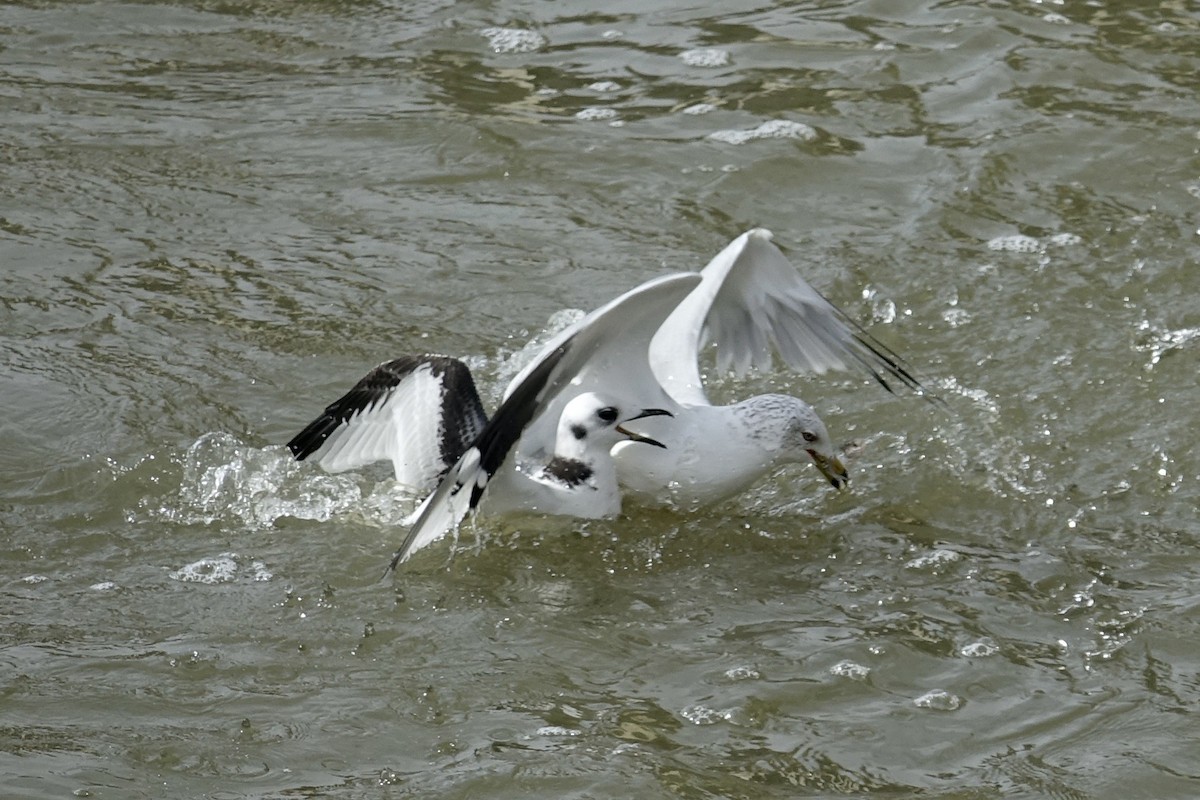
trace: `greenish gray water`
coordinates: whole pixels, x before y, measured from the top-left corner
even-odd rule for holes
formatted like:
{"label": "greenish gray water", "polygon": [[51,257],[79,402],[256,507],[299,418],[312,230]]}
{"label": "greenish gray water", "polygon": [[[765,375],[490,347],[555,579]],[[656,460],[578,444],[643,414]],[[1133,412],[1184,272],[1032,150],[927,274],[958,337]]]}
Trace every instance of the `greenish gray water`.
{"label": "greenish gray water", "polygon": [[[1196,713],[1200,704],[1200,463],[1196,443],[1200,270],[1200,11],[1178,2],[861,2],[689,4],[262,2],[0,4],[0,269],[4,448],[0,448],[0,778],[13,797],[705,797],[1180,798],[1200,795]],[[288,461],[279,445],[378,360],[422,349],[468,357],[493,397],[524,345],[564,309],[593,307],[654,274],[701,267],[730,237],[765,225],[814,284],[903,355],[953,409],[945,415],[912,397],[891,397],[857,376],[714,378],[714,394],[733,398],[768,389],[798,392],[820,409],[835,437],[860,440],[850,493],[832,493],[811,468],[785,470],[738,499],[692,515],[632,507],[614,521],[497,520],[415,560],[394,584],[378,582],[407,507],[380,470],[332,477]]]}

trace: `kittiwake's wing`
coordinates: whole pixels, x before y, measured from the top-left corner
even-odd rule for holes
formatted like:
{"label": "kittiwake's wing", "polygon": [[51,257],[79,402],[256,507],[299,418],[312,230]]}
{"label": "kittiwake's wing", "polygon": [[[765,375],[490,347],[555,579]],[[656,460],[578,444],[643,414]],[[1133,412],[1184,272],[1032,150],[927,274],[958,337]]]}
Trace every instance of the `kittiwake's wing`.
{"label": "kittiwake's wing", "polygon": [[287,444],[297,460],[314,460],[330,473],[354,469],[378,461],[392,461],[396,480],[418,492],[430,492],[441,475],[456,462],[485,425],[487,418],[468,367],[459,360],[444,356],[423,354],[403,357],[378,365]]}

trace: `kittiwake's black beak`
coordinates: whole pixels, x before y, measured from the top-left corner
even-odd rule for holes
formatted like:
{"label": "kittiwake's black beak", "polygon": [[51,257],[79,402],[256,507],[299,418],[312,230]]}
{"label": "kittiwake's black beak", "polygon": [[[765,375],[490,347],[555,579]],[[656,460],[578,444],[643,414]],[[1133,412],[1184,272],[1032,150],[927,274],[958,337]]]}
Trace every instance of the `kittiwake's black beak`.
{"label": "kittiwake's black beak", "polygon": [[656,408],[652,408],[648,409],[644,409],[636,415],[628,418],[623,422],[627,422],[653,416],[665,416],[674,417],[673,413],[664,409]]}
{"label": "kittiwake's black beak", "polygon": [[[666,445],[652,438],[638,434],[623,427],[623,423],[617,425],[615,429],[631,441],[643,443],[666,449]],[[664,409],[654,408],[649,409],[645,409],[636,415],[623,421],[627,422],[653,416],[674,416],[672,413]]]}

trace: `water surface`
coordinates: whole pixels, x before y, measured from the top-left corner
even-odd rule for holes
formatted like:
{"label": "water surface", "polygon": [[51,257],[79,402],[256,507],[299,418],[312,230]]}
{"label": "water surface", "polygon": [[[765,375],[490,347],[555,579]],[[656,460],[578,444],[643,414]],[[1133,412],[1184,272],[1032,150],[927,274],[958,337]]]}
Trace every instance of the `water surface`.
{"label": "water surface", "polygon": [[[1199,13],[1172,2],[882,2],[686,4],[275,2],[243,3],[6,3],[0,6],[0,336],[3,346],[0,776],[18,797],[705,797],[1184,798],[1200,793],[1193,718],[1200,704],[1200,464],[1196,452],[1200,214]],[[654,275],[700,267],[735,234],[764,225],[814,285],[903,355],[952,410],[885,393],[858,375],[713,377],[712,394],[726,400],[768,390],[798,392],[819,408],[836,439],[859,442],[850,493],[832,493],[811,467],[786,469],[741,497],[695,514],[632,507],[617,521],[491,520],[413,561],[395,583],[378,581],[410,501],[396,494],[384,469],[334,476],[288,461],[281,444],[379,360],[426,349],[467,358],[492,402],[532,337]]]}

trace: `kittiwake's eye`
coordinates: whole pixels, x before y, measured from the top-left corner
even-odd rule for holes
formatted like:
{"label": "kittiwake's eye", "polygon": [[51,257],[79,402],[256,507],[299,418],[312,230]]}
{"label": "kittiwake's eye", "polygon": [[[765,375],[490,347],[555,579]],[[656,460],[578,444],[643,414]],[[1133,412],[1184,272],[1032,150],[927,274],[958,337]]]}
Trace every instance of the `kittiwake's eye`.
{"label": "kittiwake's eye", "polygon": [[814,433],[810,431],[804,431],[802,435],[805,441],[809,443],[812,443],[818,440],[819,437]]}
{"label": "kittiwake's eye", "polygon": [[618,412],[616,408],[610,406],[599,409],[597,412],[598,417],[603,421],[609,423],[616,421],[618,416]]}

